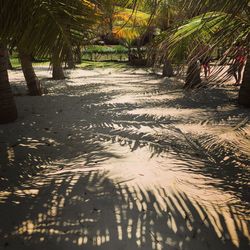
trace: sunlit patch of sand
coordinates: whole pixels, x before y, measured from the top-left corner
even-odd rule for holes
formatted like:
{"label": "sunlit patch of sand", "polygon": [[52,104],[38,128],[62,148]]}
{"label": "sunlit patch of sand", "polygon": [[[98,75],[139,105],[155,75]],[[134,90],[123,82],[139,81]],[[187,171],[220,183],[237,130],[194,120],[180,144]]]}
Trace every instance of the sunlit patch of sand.
{"label": "sunlit patch of sand", "polygon": [[[245,154],[250,157],[250,140],[249,142],[250,134],[250,125],[245,125],[243,129],[242,129],[238,126],[233,127],[228,124],[215,124],[217,123],[212,124],[208,122],[209,123],[201,124],[179,124],[175,126],[182,130],[182,131],[186,133],[190,133],[198,135],[202,135],[211,136],[217,139],[215,141],[211,146],[216,146],[215,144],[227,146],[225,145],[227,144],[232,147],[235,148],[235,152],[239,151]],[[239,121],[239,125],[240,123],[242,121]]]}
{"label": "sunlit patch of sand", "polygon": [[[44,171],[34,179],[29,179],[23,186],[12,191],[4,191],[0,193],[0,202],[6,212],[9,206],[14,210],[9,213],[19,212],[17,218],[4,218],[6,232],[4,237],[21,237],[22,241],[41,243],[54,240],[61,244],[92,249],[109,246],[113,249],[124,249],[118,244],[124,241],[128,249],[196,249],[188,247],[193,241],[198,250],[215,249],[227,242],[232,250],[240,244],[241,238],[250,239],[248,225],[249,211],[235,190],[230,190],[231,183],[226,182],[217,175],[208,175],[209,168],[218,172],[230,155],[223,155],[219,163],[210,158],[217,142],[224,147],[223,141],[234,143],[243,153],[249,142],[249,126],[246,122],[237,128],[238,119],[231,121],[226,113],[235,112],[236,119],[240,113],[235,106],[222,105],[220,98],[212,101],[203,97],[202,109],[194,96],[190,105],[188,97],[182,102],[184,95],[181,89],[172,90],[174,83],[164,85],[163,81],[149,75],[142,70],[134,71],[115,71],[111,69],[90,70],[73,70],[70,79],[59,81],[43,80],[44,86],[48,88],[48,96],[35,98],[25,96],[17,99],[21,117],[16,124],[4,128],[1,134],[5,140],[10,139],[12,143],[7,148],[6,161],[26,169],[37,166]],[[21,72],[13,72],[10,77],[11,81],[22,81]],[[49,77],[50,71],[40,70],[37,75]],[[221,112],[225,112],[225,119],[220,119]],[[213,137],[211,143],[207,138]]]}
{"label": "sunlit patch of sand", "polygon": [[109,101],[106,102],[109,104],[124,103],[138,103],[138,99],[134,97],[133,97],[130,95],[122,95],[120,96],[115,98]]}
{"label": "sunlit patch of sand", "polygon": [[177,108],[159,107],[161,108],[156,107],[158,108],[146,109],[135,109],[131,111],[127,112],[130,114],[139,114],[137,115],[144,114],[153,115],[162,117],[163,116],[169,117],[167,116],[174,117],[180,117],[187,116],[185,117],[194,116],[198,116],[198,115],[203,113],[205,111],[202,109],[185,109]]}
{"label": "sunlit patch of sand", "polygon": [[[0,203],[3,203],[12,195],[19,197],[25,197],[30,196],[34,197],[38,195],[39,190],[37,189],[19,189],[21,190],[17,190],[13,192],[5,191],[1,191],[0,194]],[[18,203],[20,203],[19,201]]]}

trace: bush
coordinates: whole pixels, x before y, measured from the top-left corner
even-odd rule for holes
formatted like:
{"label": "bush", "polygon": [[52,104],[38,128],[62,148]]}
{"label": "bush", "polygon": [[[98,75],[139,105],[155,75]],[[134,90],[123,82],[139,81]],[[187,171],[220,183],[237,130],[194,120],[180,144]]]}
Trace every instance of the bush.
{"label": "bush", "polygon": [[114,53],[120,54],[118,53],[127,53],[128,51],[128,49],[121,45],[106,46],[100,45],[89,45],[85,47],[84,53],[101,53],[105,54]]}

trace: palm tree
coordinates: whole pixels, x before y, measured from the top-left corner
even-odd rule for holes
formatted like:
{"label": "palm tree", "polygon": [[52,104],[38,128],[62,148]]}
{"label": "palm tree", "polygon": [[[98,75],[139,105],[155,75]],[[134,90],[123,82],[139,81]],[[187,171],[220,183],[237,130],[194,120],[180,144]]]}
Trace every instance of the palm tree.
{"label": "palm tree", "polygon": [[8,63],[6,50],[4,45],[0,44],[0,123],[7,123],[16,120],[17,116],[17,110],[13,95],[11,89],[8,77],[7,67]]}
{"label": "palm tree", "polygon": [[[10,1],[0,0],[0,42],[4,40],[8,44],[12,47],[17,46],[21,52],[20,55],[23,71],[28,84],[30,94],[41,94],[40,88],[30,60],[30,55],[41,57],[51,55],[55,47],[60,61],[65,58],[65,48],[71,46],[71,42],[81,40],[84,36],[87,30],[95,20],[94,8],[91,1],[71,0],[57,0],[53,1],[45,0],[24,0],[20,1],[16,0]],[[16,115],[16,109],[10,87],[9,88],[5,61],[5,57],[2,56],[0,63],[2,76],[0,79],[1,91],[1,100],[2,104],[0,107],[1,121],[12,121]]]}
{"label": "palm tree", "polygon": [[23,73],[26,81],[29,93],[29,95],[34,96],[38,96],[42,95],[42,92],[40,82],[37,77],[35,73],[34,69],[32,65],[32,59],[31,55],[23,53],[21,52],[23,51],[19,51],[19,56]]}
{"label": "palm tree", "polygon": [[65,79],[65,77],[64,72],[62,67],[62,63],[60,59],[60,57],[55,47],[55,50],[52,55],[51,61],[52,65],[52,79],[55,80],[60,80]]}
{"label": "palm tree", "polygon": [[[167,37],[168,32],[180,18],[184,16],[184,11],[181,7],[180,1],[170,0],[163,0],[157,1],[149,0],[149,6],[154,9],[155,7],[155,11],[151,9],[151,13],[155,12],[153,23],[158,31],[156,36],[151,44],[151,48],[150,53],[154,55],[153,61],[156,66],[163,64],[162,76],[166,77],[170,77],[174,76],[174,72],[172,64],[173,60],[176,62],[177,61],[169,56],[169,52],[165,45],[162,48],[163,42]],[[154,3],[156,6],[154,7]]]}
{"label": "palm tree", "polygon": [[146,63],[144,50],[143,52],[142,47],[145,43],[146,38],[150,38],[153,29],[151,25],[150,14],[142,11],[136,10],[134,13],[134,9],[124,8],[118,12],[115,16],[115,20],[113,26],[112,32],[114,37],[120,41],[124,46],[128,48],[128,52],[129,62],[136,65],[144,64]]}
{"label": "palm tree", "polygon": [[[175,55],[176,49],[180,43],[186,43],[186,51],[191,49],[196,50],[202,44],[210,44],[212,48],[223,46],[233,47],[236,41],[248,47],[249,45],[250,21],[250,9],[249,0],[224,0],[219,2],[215,0],[207,0],[198,2],[191,0],[186,2],[188,2],[196,16],[181,22],[173,29],[165,40],[165,43],[168,44],[168,49]],[[249,107],[250,99],[246,97],[250,96],[249,80],[249,62],[247,61],[239,97],[239,102]],[[188,70],[187,83],[192,70]],[[196,61],[191,59],[194,63]],[[195,69],[194,65],[191,66]]]}
{"label": "palm tree", "polygon": [[173,77],[174,75],[174,71],[169,59],[166,57],[165,57],[163,62],[163,66],[162,75],[164,77]]}
{"label": "palm tree", "polygon": [[[126,0],[128,1],[120,0],[103,0],[101,1],[96,1],[96,5],[97,11],[100,14],[101,20],[97,28],[98,33],[100,34],[102,38],[106,43],[107,44],[112,44],[116,42],[117,42],[117,40],[114,36],[114,27],[117,26],[117,18],[122,16],[124,15],[124,11],[126,8],[130,9],[134,12],[135,4],[136,2],[139,6],[139,0]],[[121,21],[119,25],[120,29],[125,24],[124,20],[118,20]],[[129,14],[131,18],[131,13],[129,13]]]}
{"label": "palm tree", "polygon": [[250,60],[249,57],[246,63],[245,70],[243,76],[243,78],[241,86],[239,93],[239,104],[243,105],[247,107],[250,107]]}

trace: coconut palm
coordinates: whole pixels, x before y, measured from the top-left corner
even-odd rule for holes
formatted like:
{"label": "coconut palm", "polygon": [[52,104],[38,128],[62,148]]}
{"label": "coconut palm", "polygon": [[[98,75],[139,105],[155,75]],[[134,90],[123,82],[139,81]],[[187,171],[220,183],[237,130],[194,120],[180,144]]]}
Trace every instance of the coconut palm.
{"label": "coconut palm", "polygon": [[243,79],[241,85],[241,87],[239,93],[239,103],[248,107],[250,107],[250,60],[249,57],[246,63],[245,70],[243,75]]}
{"label": "coconut palm", "polygon": [[[244,0],[240,1],[234,0],[225,0],[220,2],[213,0],[207,0],[198,2],[190,0],[187,4],[193,8],[193,12],[196,16],[183,22],[183,21],[176,26],[165,40],[165,49],[170,50],[172,55],[176,54],[179,43],[180,44],[186,43],[186,51],[189,51],[190,58],[189,60],[193,63],[189,64],[192,67],[197,71],[199,67],[194,67],[194,62],[202,55],[200,54],[194,53],[198,47],[204,44],[210,44],[211,48],[215,48],[226,45],[230,48],[234,47],[235,42],[240,42],[242,45],[249,46],[250,20],[250,9],[249,0]],[[249,76],[249,63],[247,61],[240,92],[239,103],[250,107]],[[194,83],[192,80],[189,84],[190,77],[193,72],[193,70],[189,68],[186,83],[190,85]],[[210,51],[205,51],[206,53]]]}
{"label": "coconut palm", "polygon": [[[115,38],[114,35],[113,30],[114,26],[117,26],[117,18],[123,14],[124,8],[132,9],[132,13],[135,9],[137,3],[139,6],[139,0],[129,0],[125,1],[121,0],[103,0],[101,1],[97,1],[96,4],[97,10],[98,12],[101,16],[101,21],[99,25],[98,26],[98,33],[101,34],[102,38],[104,39],[106,43],[114,43]],[[125,25],[124,20],[120,20],[120,26],[121,26]],[[130,12],[130,16],[131,18],[131,14]]]}
{"label": "coconut palm", "polygon": [[[151,44],[151,48],[150,52],[153,56],[153,60],[156,67],[163,63],[163,68],[162,75],[165,76],[170,77],[174,75],[174,73],[171,61],[175,60],[175,63],[179,63],[179,55],[174,58],[170,58],[168,49],[162,48],[162,44],[166,39],[168,35],[168,31],[177,23],[181,20],[186,16],[186,11],[182,7],[182,0],[177,1],[173,0],[161,0],[156,2],[157,4],[155,12],[154,19],[153,23],[157,30],[156,36]],[[151,7],[155,1],[149,0],[148,1],[152,2]],[[178,50],[180,55],[182,51]]]}
{"label": "coconut palm", "polygon": [[9,82],[7,69],[8,67],[7,55],[5,47],[1,43],[0,46],[0,123],[6,123],[14,121],[17,117],[17,110],[16,106]]}
{"label": "coconut palm", "polygon": [[[70,47],[72,42],[81,40],[84,35],[89,28],[95,18],[93,5],[90,1],[72,0],[60,0],[50,1],[36,0],[8,1],[0,0],[0,41],[4,41],[12,47],[17,46],[20,52],[20,56],[25,77],[28,83],[29,89],[31,94],[41,94],[38,82],[31,64],[30,55],[41,57],[47,56],[56,52],[60,60],[64,60],[66,48]],[[7,71],[3,71],[3,75],[0,79],[4,87],[2,89],[0,94],[4,97],[0,99],[5,101],[6,104],[8,99],[10,104],[1,105],[0,109],[5,109],[6,105],[13,108],[13,112],[8,113],[16,113],[13,103],[13,98],[4,98],[5,95],[10,97],[10,88],[6,86]],[[1,122],[12,120],[14,118],[9,118],[1,114]],[[5,67],[4,60],[1,60],[3,70]],[[1,113],[7,113],[3,110]]]}
{"label": "coconut palm", "polygon": [[128,48],[128,54],[130,63],[134,56],[138,62],[143,60],[143,54],[141,48],[151,31],[149,26],[150,20],[150,11],[144,11],[145,7],[145,0],[130,0],[126,1],[118,0],[106,0],[101,2],[98,6],[98,10],[101,16],[101,20],[100,24],[97,28],[97,36],[100,36],[103,41],[107,44],[121,44]]}
{"label": "coconut palm", "polygon": [[[149,26],[150,16],[149,14],[138,10],[133,14],[133,9],[127,9],[123,8],[115,17],[115,20],[112,32],[113,32],[115,38],[121,41],[123,45],[127,46],[129,53],[129,62],[135,62],[142,63],[144,59],[143,53],[141,48],[144,42],[145,37],[150,34],[150,30]],[[136,47],[136,51],[132,49],[133,46]]]}
{"label": "coconut palm", "polygon": [[52,69],[52,79],[55,80],[60,80],[65,79],[64,70],[63,72],[62,64],[62,60],[61,62],[60,57],[56,50],[52,53],[51,59]]}
{"label": "coconut palm", "polygon": [[29,95],[35,96],[39,96],[43,94],[42,93],[40,82],[35,73],[34,69],[32,65],[32,59],[31,55],[23,53],[21,52],[23,51],[19,51],[19,56],[23,73],[27,84]]}

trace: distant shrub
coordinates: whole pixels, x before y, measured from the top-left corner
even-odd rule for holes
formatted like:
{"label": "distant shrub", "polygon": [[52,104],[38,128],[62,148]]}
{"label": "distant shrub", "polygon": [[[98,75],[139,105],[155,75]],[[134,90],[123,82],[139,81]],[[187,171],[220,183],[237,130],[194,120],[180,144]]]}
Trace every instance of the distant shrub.
{"label": "distant shrub", "polygon": [[90,45],[86,46],[83,52],[86,53],[101,53],[105,54],[114,53],[112,54],[119,53],[127,53],[128,51],[128,49],[121,45],[114,45],[110,46],[102,45]]}

